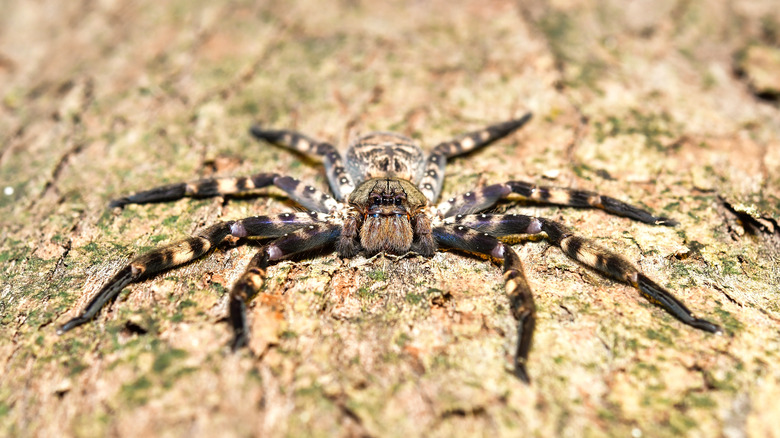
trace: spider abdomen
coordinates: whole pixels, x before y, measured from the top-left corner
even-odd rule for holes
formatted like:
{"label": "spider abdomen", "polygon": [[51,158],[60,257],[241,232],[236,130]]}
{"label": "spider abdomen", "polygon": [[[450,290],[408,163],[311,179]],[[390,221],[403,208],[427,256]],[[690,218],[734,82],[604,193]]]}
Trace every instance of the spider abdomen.
{"label": "spider abdomen", "polygon": [[353,142],[347,152],[346,158],[348,170],[358,183],[373,178],[394,177],[414,182],[418,181],[423,171],[424,155],[420,147],[409,138],[398,134],[385,132],[374,132],[361,137]]}

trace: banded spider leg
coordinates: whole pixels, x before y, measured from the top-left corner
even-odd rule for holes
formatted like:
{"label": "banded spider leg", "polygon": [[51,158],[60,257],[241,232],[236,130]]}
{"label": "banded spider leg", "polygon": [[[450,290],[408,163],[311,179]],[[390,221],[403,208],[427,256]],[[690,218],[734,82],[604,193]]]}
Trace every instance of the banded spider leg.
{"label": "banded spider leg", "polygon": [[449,224],[433,228],[433,235],[439,247],[445,249],[455,249],[503,261],[505,288],[510,304],[512,314],[517,322],[518,341],[514,359],[514,374],[526,383],[530,382],[526,365],[531,346],[532,337],[535,326],[535,307],[531,290],[526,279],[520,259],[513,249],[490,234],[472,229],[462,225]]}
{"label": "banded spider leg", "polygon": [[[340,232],[339,228],[324,222],[320,213],[314,212],[304,213],[285,213],[273,216],[257,216],[235,221],[225,221],[211,226],[193,236],[138,256],[108,281],[90,301],[81,313],[64,324],[58,330],[58,334],[62,334],[93,319],[103,307],[115,300],[118,295],[127,285],[147,278],[154,274],[192,261],[203,256],[224,241],[248,237],[259,238],[277,238],[264,248],[263,252],[270,262],[298,252],[316,248],[333,239],[333,235]],[[231,297],[237,297],[249,290],[243,276]],[[242,317],[231,315],[231,321],[236,321]],[[243,310],[231,303],[231,310]],[[245,298],[250,299],[254,294],[247,294]]]}
{"label": "banded spider leg", "polygon": [[[722,328],[704,319],[696,317],[679,299],[649,278],[624,257],[601,247],[586,238],[576,235],[560,223],[545,218],[513,214],[506,215],[470,214],[447,219],[448,225],[433,229],[438,245],[500,258],[501,252],[498,239],[532,235],[542,236],[553,245],[558,247],[569,257],[612,278],[636,288],[648,301],[660,307],[683,323],[709,333],[723,334]],[[515,299],[510,293],[513,314],[519,323],[518,331],[520,335],[518,341],[516,365],[525,364],[530,346],[534,323],[526,321],[535,319],[530,290],[526,284],[525,288],[520,288],[523,297],[521,301],[523,312],[518,315]],[[525,368],[515,371],[521,379],[528,380]]]}

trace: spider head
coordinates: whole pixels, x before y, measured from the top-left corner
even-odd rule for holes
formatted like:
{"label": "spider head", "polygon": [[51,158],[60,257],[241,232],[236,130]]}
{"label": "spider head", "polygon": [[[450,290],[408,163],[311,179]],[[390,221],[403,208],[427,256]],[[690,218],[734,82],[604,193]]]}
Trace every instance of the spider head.
{"label": "spider head", "polygon": [[410,182],[402,179],[392,178],[375,178],[362,183],[350,196],[349,201],[362,217],[362,222],[359,233],[361,246],[371,255],[381,252],[385,252],[393,254],[402,254],[410,250],[414,236],[412,219],[427,202],[423,194]]}
{"label": "spider head", "polygon": [[392,216],[402,216],[407,215],[407,194],[402,190],[397,190],[387,188],[390,190],[374,189],[369,193],[368,206],[363,216],[376,218]]}

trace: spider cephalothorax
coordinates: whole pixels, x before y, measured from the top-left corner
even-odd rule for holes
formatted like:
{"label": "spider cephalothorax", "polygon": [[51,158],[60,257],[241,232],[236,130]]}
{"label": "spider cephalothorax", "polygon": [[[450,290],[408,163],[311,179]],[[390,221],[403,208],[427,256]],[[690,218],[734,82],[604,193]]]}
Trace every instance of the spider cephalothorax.
{"label": "spider cephalothorax", "polygon": [[[355,210],[356,219],[358,222],[360,246],[366,251],[367,255],[372,255],[382,252],[399,255],[410,251],[414,243],[414,237],[431,240],[430,222],[422,211],[428,202],[423,194],[409,181],[396,178],[374,178],[362,183],[349,197],[349,203]],[[424,255],[430,255],[432,249],[429,245],[418,251]],[[341,256],[350,256],[343,252]]]}
{"label": "spider cephalothorax", "polygon": [[438,145],[427,155],[409,138],[396,134],[379,132],[360,137],[346,150],[346,163],[336,148],[328,143],[316,141],[296,132],[267,130],[255,127],[250,131],[256,137],[296,151],[322,157],[333,196],[286,176],[263,172],[249,177],[208,179],[159,187],[112,201],[111,206],[171,201],[185,197],[230,196],[274,185],[309,211],[268,216],[258,216],[217,223],[188,238],[137,257],[105,284],[81,313],[61,326],[58,332],[63,333],[89,321],[126,286],[149,275],[196,259],[223,242],[240,242],[245,238],[261,239],[263,245],[231,290],[229,309],[235,336],[232,345],[236,348],[246,345],[249,334],[246,313],[247,303],[263,288],[266,267],[275,261],[298,254],[335,247],[340,256],[416,253],[429,258],[438,249],[452,249],[484,256],[502,263],[511,313],[517,320],[518,339],[515,354],[515,374],[524,381],[529,382],[526,365],[535,323],[535,306],[519,257],[509,244],[522,236],[535,235],[543,238],[572,258],[587,266],[634,287],[645,297],[687,325],[712,333],[722,333],[720,326],[694,316],[682,302],[642,273],[627,259],[575,234],[562,224],[545,218],[513,214],[479,214],[510,197],[538,203],[597,209],[650,224],[673,226],[676,222],[609,197],[587,191],[556,187],[545,187],[522,181],[511,181],[481,187],[438,203],[447,159],[477,149],[506,136],[523,126],[531,118],[529,113],[519,119],[490,126]]}

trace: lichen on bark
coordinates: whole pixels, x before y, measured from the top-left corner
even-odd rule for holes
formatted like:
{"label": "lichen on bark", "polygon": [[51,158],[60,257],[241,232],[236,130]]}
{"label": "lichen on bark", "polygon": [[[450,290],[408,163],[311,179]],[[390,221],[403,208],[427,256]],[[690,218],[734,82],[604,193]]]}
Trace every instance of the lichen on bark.
{"label": "lichen on bark", "polygon": [[[0,435],[18,436],[175,435],[350,436],[571,436],[770,435],[778,429],[778,321],[780,174],[780,111],[772,96],[757,96],[749,68],[738,55],[753,46],[777,47],[780,18],[773,2],[544,2],[540,1],[298,2],[5,2],[0,28],[0,308]],[[293,206],[274,190],[254,198],[192,200],[108,210],[109,199],[152,186],[209,176],[280,172],[326,187],[318,162],[255,142],[245,133],[251,124],[296,129],[341,145],[360,132],[394,129],[421,141],[427,148],[461,133],[531,110],[536,118],[517,135],[448,165],[445,196],[512,178],[599,191],[681,221],[677,228],[653,227],[594,211],[507,204],[499,210],[551,217],[626,257],[704,316],[728,330],[721,338],[692,330],[643,300],[632,289],[587,270],[542,241],[517,245],[536,296],[539,319],[530,365],[532,386],[517,381],[508,371],[515,338],[499,266],[449,251],[431,257],[341,259],[331,254],[275,265],[252,312],[252,352],[230,353],[225,296],[257,246],[220,249],[205,258],[130,287],[97,321],[59,338],[54,331],[133,255],[186,236],[218,220],[287,211]]]}

